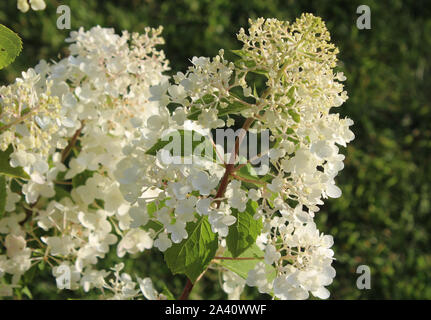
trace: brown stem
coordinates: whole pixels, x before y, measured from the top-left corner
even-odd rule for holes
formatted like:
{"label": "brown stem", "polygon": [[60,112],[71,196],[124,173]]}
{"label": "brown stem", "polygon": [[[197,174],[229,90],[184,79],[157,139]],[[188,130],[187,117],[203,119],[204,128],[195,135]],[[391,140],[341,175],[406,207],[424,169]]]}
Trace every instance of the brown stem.
{"label": "brown stem", "polygon": [[261,260],[265,258],[263,257],[235,257],[237,258],[229,257],[224,257],[216,256],[212,259],[219,260]]}
{"label": "brown stem", "polygon": [[[248,117],[244,123],[242,128],[243,130],[237,138],[235,142],[234,152],[232,153],[231,158],[228,164],[226,165],[225,172],[222,178],[217,192],[215,197],[218,209],[221,203],[221,199],[224,195],[231,175],[234,169],[235,161],[237,155],[239,151],[239,147],[246,133],[255,119],[252,117]],[[193,288],[193,283],[188,279],[179,300],[188,300],[189,295]],[[201,276],[204,274],[202,272]]]}
{"label": "brown stem", "polygon": [[[40,198],[40,197],[32,204],[30,204],[30,209],[26,208],[26,207],[24,208],[25,212],[25,219],[19,223],[22,227],[33,215],[33,211],[32,209],[37,205]],[[22,191],[21,194],[23,195]]]}
{"label": "brown stem", "polygon": [[191,279],[188,279],[186,284],[180,297],[179,296],[179,300],[187,300],[189,295],[192,290],[194,285],[193,284],[190,280]]}
{"label": "brown stem", "polygon": [[72,138],[67,146],[63,151],[62,153],[61,162],[63,162],[66,160],[72,149],[75,145],[78,138],[84,126],[84,123],[82,122],[81,126],[74,134]]}
{"label": "brown stem", "polygon": [[237,155],[239,151],[239,147],[246,133],[250,127],[254,120],[253,116],[246,119],[243,125],[241,134],[237,138],[235,142],[234,152],[232,153],[231,158],[226,166],[225,172],[221,180],[219,188],[215,196],[217,207],[218,209],[221,202],[221,198],[223,197],[225,192],[227,188],[228,183],[233,171],[234,171],[235,161]]}
{"label": "brown stem", "polygon": [[15,120],[8,124],[1,127],[0,129],[0,133],[7,130],[13,126],[23,121],[27,118],[34,114],[41,106],[42,105],[38,105],[38,106],[30,110],[29,112],[22,116],[15,119]]}

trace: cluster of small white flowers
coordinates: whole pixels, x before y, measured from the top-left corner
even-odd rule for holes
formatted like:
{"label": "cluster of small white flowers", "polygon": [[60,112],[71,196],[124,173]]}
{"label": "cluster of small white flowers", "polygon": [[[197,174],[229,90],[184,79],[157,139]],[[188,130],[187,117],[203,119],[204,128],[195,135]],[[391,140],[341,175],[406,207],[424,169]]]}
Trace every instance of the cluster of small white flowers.
{"label": "cluster of small white flowers", "polygon": [[[322,198],[332,197],[337,199],[341,194],[341,190],[335,185],[334,178],[343,167],[344,156],[339,154],[337,144],[344,146],[355,137],[348,127],[354,123],[349,119],[340,119],[338,114],[329,112],[332,107],[339,107],[348,97],[340,81],[346,80],[342,73],[334,75],[332,70],[335,66],[337,49],[329,42],[329,34],[321,20],[310,15],[304,15],[292,25],[272,19],[258,19],[249,30],[249,36],[242,29],[237,37],[244,43],[243,49],[257,68],[268,73],[267,89],[262,96],[255,96],[257,103],[255,114],[259,114],[257,127],[271,130],[271,139],[277,142],[275,147],[268,152],[274,170],[272,179],[262,190],[262,199],[258,211],[264,222],[263,232],[268,234],[265,251],[265,263],[277,267],[276,279],[270,282],[266,276],[265,265],[262,261],[249,274],[247,284],[258,287],[260,292],[272,292],[279,299],[307,299],[310,292],[315,296],[323,299],[329,297],[329,291],[324,287],[330,284],[336,272],[331,266],[333,258],[332,237],[319,233],[313,220],[315,212],[319,211],[318,205],[323,204]],[[248,67],[244,66],[245,73]]]}
{"label": "cluster of small white flowers", "polygon": [[46,8],[46,4],[44,0],[18,0],[17,3],[17,8],[22,12],[27,12],[30,8],[35,11],[43,10]]}
{"label": "cluster of small white flowers", "polygon": [[[264,261],[258,263],[255,269],[250,271],[246,283],[251,286],[257,286],[262,293],[272,293],[278,299],[303,299],[308,297],[310,292],[316,297],[327,298],[330,292],[324,287],[331,283],[336,271],[331,266],[333,258],[332,236],[321,235],[312,219],[326,197],[338,198],[342,191],[335,185],[334,178],[343,167],[343,156],[336,145],[344,146],[355,137],[348,127],[354,123],[349,119],[341,119],[337,113],[330,113],[331,107],[338,107],[348,98],[341,82],[346,79],[342,73],[333,74],[338,50],[329,42],[330,36],[322,20],[309,14],[305,14],[293,24],[272,19],[252,21],[248,35],[241,29],[237,38],[245,44],[239,53],[243,60],[235,64],[224,59],[222,50],[214,59],[193,57],[192,65],[185,74],[180,72],[173,77],[175,84],[163,83],[152,89],[152,100],[159,101],[159,113],[143,124],[146,131],[141,139],[128,148],[129,156],[122,161],[116,174],[126,199],[140,206],[140,198],[147,185],[156,187],[159,193],[155,201],[159,206],[149,216],[144,206],[140,209],[146,220],[154,219],[163,225],[155,245],[162,251],[188,237],[186,223],[195,219],[195,214],[207,215],[213,231],[218,233],[222,246],[231,226],[236,222],[232,209],[244,212],[248,201],[255,201],[259,204],[254,219],[261,219],[264,225],[262,233],[266,239],[262,241],[265,254]],[[252,120],[252,128],[259,130],[269,129],[275,146],[267,152],[271,163],[270,179],[256,185],[256,189],[247,190],[240,179],[232,178],[221,194],[222,178],[227,166],[204,161],[187,164],[165,163],[161,161],[163,150],[155,157],[145,153],[167,129],[185,128],[189,119],[196,119],[189,128],[196,130],[209,129],[232,125],[232,119],[222,120],[219,115],[227,108],[238,108],[238,113]],[[266,88],[260,95],[245,79],[252,72],[266,75]],[[228,272],[224,277],[225,292],[238,296],[237,289],[244,287]],[[267,265],[272,265],[276,271],[276,278],[268,276]],[[233,88],[241,88],[242,96],[234,93]],[[175,109],[170,115],[168,107],[173,105]]]}
{"label": "cluster of small white flowers", "polygon": [[[323,203],[322,198],[337,198],[341,196],[341,190],[335,185],[334,178],[343,167],[344,156],[340,154],[336,144],[344,146],[355,137],[349,128],[354,122],[349,119],[340,119],[338,114],[329,112],[332,107],[339,107],[348,97],[340,81],[346,80],[342,73],[334,74],[332,70],[335,66],[337,49],[329,42],[330,36],[321,19],[308,15],[304,15],[292,25],[270,19],[266,20],[260,19],[253,24],[247,36],[242,29],[237,37],[244,42],[244,49],[259,68],[268,71],[267,92],[263,97],[256,97],[261,107],[258,127],[270,130],[277,146],[270,150],[269,155],[274,171],[273,180],[262,189],[262,202],[259,209],[264,221],[263,231],[268,233],[268,240],[265,250],[265,263],[276,265],[277,277],[269,285],[278,299],[304,299],[308,297],[309,292],[320,298],[329,298],[329,291],[323,287],[330,284],[336,272],[331,266],[333,258],[332,237],[319,233],[313,220],[314,215]],[[247,280],[250,283],[257,283],[256,277],[259,277],[260,264]],[[266,282],[262,282],[261,286],[268,287]]]}
{"label": "cluster of small white flowers", "polygon": [[[0,277],[13,274],[12,285],[0,285],[0,291],[6,295],[11,295],[11,289],[17,285],[22,274],[35,264],[45,262],[53,266],[59,263],[70,268],[72,276],[70,289],[107,288],[114,292],[114,298],[137,296],[130,276],[123,274],[115,279],[115,285],[106,284],[104,279],[110,272],[95,269],[95,264],[107,254],[111,246],[118,243],[117,250],[120,257],[127,253],[135,253],[153,247],[152,233],[131,227],[134,209],[123,197],[113,173],[118,163],[124,156],[121,150],[139,133],[137,129],[157,106],[157,102],[150,102],[149,87],[166,80],[162,73],[168,69],[164,53],[154,48],[164,42],[160,35],[162,29],[146,29],[143,35],[124,33],[120,36],[115,34],[113,29],[95,27],[88,31],[80,30],[72,33],[67,41],[71,43],[69,57],[50,64],[42,60],[34,69],[30,69],[12,85],[0,88],[1,122],[0,148],[3,152],[10,151],[10,167],[22,167],[29,179],[21,179],[12,176],[6,178],[6,214],[0,220],[0,241],[4,244],[5,252],[0,251]],[[61,275],[54,266],[53,273],[56,278]]]}
{"label": "cluster of small white flowers", "polygon": [[[0,252],[0,276],[12,274],[11,285],[0,285],[0,292],[11,292],[22,274],[34,264],[44,261],[52,265],[59,289],[64,287],[62,270],[66,267],[71,271],[70,289],[98,289],[112,299],[136,298],[142,294],[149,299],[163,299],[155,290],[149,278],[133,280],[127,273],[120,273],[124,266],[119,264],[109,271],[96,269],[95,265],[115,246],[119,258],[156,247],[163,252],[189,237],[187,224],[205,218],[218,237],[220,253],[226,252],[229,230],[249,207],[256,208],[253,218],[262,222],[263,228],[255,243],[264,251],[245,279],[221,266],[223,288],[230,298],[238,298],[246,284],[280,299],[306,299],[310,293],[319,298],[328,298],[329,292],[326,288],[334,279],[332,237],[320,233],[312,219],[325,198],[342,196],[333,179],[343,167],[344,156],[340,154],[337,145],[345,146],[355,137],[349,128],[354,122],[329,111],[339,106],[348,98],[341,82],[346,79],[342,73],[334,73],[337,51],[322,20],[306,13],[293,24],[272,19],[253,20],[247,35],[242,28],[237,37],[243,44],[243,49],[233,51],[242,58],[234,63],[225,59],[223,50],[214,58],[194,57],[187,71],[173,76],[173,84],[162,73],[169,68],[163,53],[154,47],[164,41],[159,37],[161,29],[147,29],[144,35],[115,35],[113,30],[96,27],[86,32],[80,30],[71,34],[70,56],[54,64],[42,61],[14,84],[0,89],[0,105],[6,109],[0,115],[0,146],[4,152],[12,146],[11,167],[22,167],[30,180],[7,178],[6,216],[0,219],[0,232],[6,253]],[[218,158],[180,153],[173,154],[182,161],[166,161],[171,154],[165,147],[150,151],[172,132],[196,132],[208,138],[212,129],[231,126],[236,123],[229,115],[246,118],[242,130],[269,130],[272,149],[261,150],[260,158],[269,157],[269,172],[263,178],[256,174],[241,176],[240,169],[246,165],[251,167],[254,162],[240,163],[237,148],[226,154],[213,141],[205,144]],[[265,89],[257,90],[247,76],[253,73],[265,77]],[[37,236],[32,228],[23,228],[29,221],[40,229]],[[29,245],[30,239],[41,246],[36,249]]]}
{"label": "cluster of small white flowers", "polygon": [[268,232],[268,239],[265,250],[265,263],[276,266],[277,276],[272,283],[261,277],[266,271],[263,263],[258,264],[247,280],[248,284],[258,286],[261,292],[272,290],[276,297],[282,299],[306,299],[310,292],[315,296],[323,299],[329,297],[329,291],[323,287],[330,284],[336,272],[331,266],[333,256],[331,236],[320,234],[313,220],[314,215],[323,203],[322,198],[339,198],[342,191],[335,185],[334,178],[343,167],[344,156],[338,153],[337,144],[344,146],[355,137],[348,127],[354,123],[349,119],[340,119],[338,114],[329,112],[332,107],[339,107],[348,97],[340,81],[346,80],[342,72],[334,75],[332,70],[335,66],[337,49],[329,42],[330,36],[321,19],[305,14],[292,25],[271,19],[266,20],[258,19],[249,30],[249,36],[242,29],[237,37],[244,42],[244,48],[259,69],[266,70],[269,74],[267,83],[268,91],[261,97],[256,97],[259,107],[259,127],[269,129],[277,146],[269,151],[270,160],[274,169],[273,178],[262,190],[262,201],[259,210],[264,222],[263,232]]}

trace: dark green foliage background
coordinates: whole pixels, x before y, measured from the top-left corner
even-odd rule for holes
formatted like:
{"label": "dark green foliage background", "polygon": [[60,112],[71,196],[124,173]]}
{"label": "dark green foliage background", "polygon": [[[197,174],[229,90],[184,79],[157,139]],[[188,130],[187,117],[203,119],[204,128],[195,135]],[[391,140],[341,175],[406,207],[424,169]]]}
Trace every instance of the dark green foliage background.
{"label": "dark green foliage background", "polygon": [[[337,277],[331,286],[332,298],[341,299],[402,299],[431,298],[430,208],[431,172],[429,164],[431,160],[431,96],[430,77],[431,39],[431,7],[427,1],[335,1],[207,0],[167,1],[145,0],[63,1],[47,0],[47,11],[20,13],[16,8],[16,0],[0,1],[0,22],[11,28],[22,36],[24,44],[23,54],[13,64],[0,72],[0,81],[7,84],[24,70],[35,65],[39,59],[55,59],[66,55],[64,40],[70,31],[56,29],[56,7],[61,4],[70,4],[72,15],[72,29],[97,25],[113,27],[118,31],[125,30],[142,32],[145,26],[164,26],[165,50],[174,72],[185,70],[192,56],[215,56],[219,48],[236,49],[240,46],[234,34],[242,27],[248,27],[248,17],[274,17],[285,20],[293,20],[303,12],[311,12],[325,19],[333,40],[340,49],[340,68],[347,76],[346,88],[350,97],[339,111],[356,122],[353,128],[356,138],[344,151],[347,155],[345,169],[337,179],[344,194],[340,199],[328,201],[317,217],[321,231],[334,235],[335,243]],[[180,294],[186,279],[180,276],[172,277],[163,263],[161,254],[145,253],[125,260],[128,270],[134,269],[140,277],[153,275],[159,290],[165,282],[176,297]],[[54,281],[47,270],[36,270],[34,279],[28,286],[34,298],[66,298],[67,292],[56,292]],[[226,297],[217,286],[218,275],[210,271],[194,290],[190,298],[218,299]],[[372,30],[358,30],[356,26],[356,8],[362,4],[370,5],[372,14]],[[368,265],[372,272],[372,290],[358,290],[356,286],[356,267],[362,264]],[[244,298],[257,298],[255,290],[247,289]],[[72,297],[88,297],[77,291]],[[112,253],[110,261],[119,259]]]}

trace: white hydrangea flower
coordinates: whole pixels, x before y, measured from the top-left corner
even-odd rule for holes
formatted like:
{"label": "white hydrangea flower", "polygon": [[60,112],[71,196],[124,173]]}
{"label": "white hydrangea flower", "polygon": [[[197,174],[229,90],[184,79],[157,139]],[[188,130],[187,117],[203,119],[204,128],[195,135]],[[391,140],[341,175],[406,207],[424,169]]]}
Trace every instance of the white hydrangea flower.
{"label": "white hydrangea flower", "polygon": [[222,289],[228,294],[228,299],[231,300],[239,300],[241,294],[244,289],[246,280],[245,280],[235,273],[231,271],[228,270],[224,272],[222,277],[223,281]]}
{"label": "white hydrangea flower", "polygon": [[178,220],[175,223],[166,225],[167,231],[171,234],[171,238],[172,242],[176,243],[180,243],[182,240],[187,238],[188,234],[186,230],[186,223],[182,221]]}
{"label": "white hydrangea flower", "polygon": [[247,276],[246,283],[249,286],[256,286],[258,289],[260,293],[270,293],[272,289],[272,284],[268,281],[267,276],[266,266],[264,262],[260,262],[256,264],[255,268],[249,271]]}
{"label": "white hydrangea flower", "polygon": [[127,253],[133,254],[144,251],[146,249],[152,248],[153,244],[153,240],[149,234],[149,233],[143,230],[139,229],[130,229],[127,233],[122,239],[119,243],[117,247],[117,256],[122,257]]}
{"label": "white hydrangea flower", "polygon": [[278,261],[281,257],[281,255],[277,250],[274,245],[270,244],[266,246],[265,250],[265,254],[264,259],[265,257],[265,262],[270,265]]}
{"label": "white hydrangea flower", "polygon": [[158,248],[159,250],[163,252],[165,251],[172,246],[172,241],[169,239],[167,234],[165,233],[160,233],[158,237],[154,242],[154,246]]}
{"label": "white hydrangea flower", "polygon": [[147,300],[158,300],[158,293],[154,288],[151,278],[146,278],[142,279],[138,277],[137,279],[142,293]]}
{"label": "white hydrangea flower", "polygon": [[39,10],[44,10],[46,8],[46,4],[45,4],[44,0],[29,0],[32,10],[38,11]]}

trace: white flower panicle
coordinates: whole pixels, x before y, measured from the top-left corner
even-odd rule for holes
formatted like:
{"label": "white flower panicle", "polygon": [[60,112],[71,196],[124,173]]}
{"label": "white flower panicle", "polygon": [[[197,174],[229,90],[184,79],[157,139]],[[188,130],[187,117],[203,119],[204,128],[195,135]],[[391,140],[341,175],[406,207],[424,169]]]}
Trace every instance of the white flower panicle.
{"label": "white flower panicle", "polygon": [[[0,238],[5,245],[5,251],[0,249],[0,276],[13,275],[12,286],[17,284],[22,274],[35,264],[43,262],[55,266],[59,261],[72,272],[71,289],[107,288],[114,292],[114,298],[138,296],[130,276],[118,276],[123,283],[121,290],[113,287],[103,279],[111,273],[95,269],[95,264],[106,256],[112,245],[116,244],[118,255],[132,254],[151,248],[153,244],[152,234],[132,227],[132,213],[134,209],[123,197],[113,173],[117,164],[124,156],[122,149],[139,133],[137,129],[158,104],[149,101],[150,87],[167,78],[161,74],[169,68],[163,52],[155,48],[164,41],[160,36],[162,28],[154,29],[146,28],[143,35],[124,33],[120,36],[115,34],[113,29],[95,27],[88,31],[80,30],[70,34],[70,56],[52,64],[42,61],[33,69],[29,69],[14,84],[0,88],[0,104],[2,110],[0,116],[0,149],[9,156],[11,169],[21,167],[30,179],[20,179],[12,176],[6,178],[6,215],[0,219]],[[0,285],[2,292],[11,293],[10,285]],[[53,273],[56,278],[63,274],[54,267]],[[35,237],[35,229],[43,230],[42,236]],[[27,222],[31,222],[32,228],[26,228]],[[41,246],[34,247],[35,242]]]}

